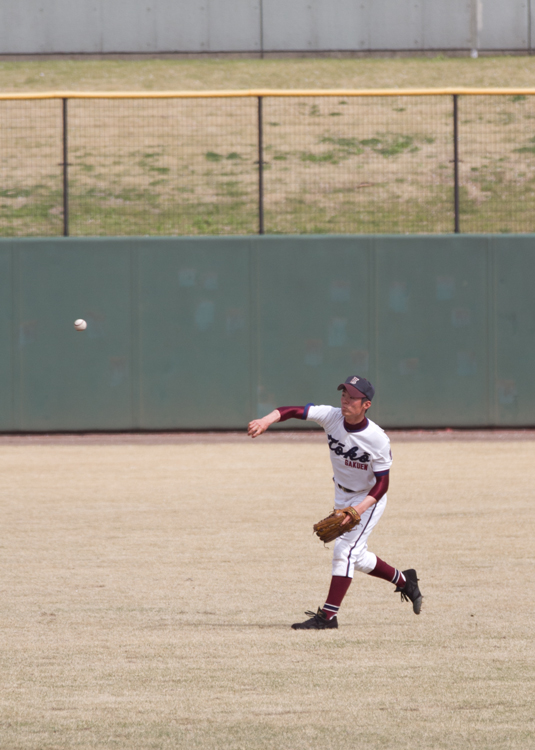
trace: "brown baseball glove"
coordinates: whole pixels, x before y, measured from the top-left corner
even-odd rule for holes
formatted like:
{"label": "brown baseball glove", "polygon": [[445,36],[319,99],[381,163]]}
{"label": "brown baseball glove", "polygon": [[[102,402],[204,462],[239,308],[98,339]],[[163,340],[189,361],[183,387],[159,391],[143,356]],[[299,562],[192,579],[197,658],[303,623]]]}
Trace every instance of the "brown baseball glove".
{"label": "brown baseball glove", "polygon": [[[313,530],[324,543],[328,543],[345,533],[349,532],[360,523],[361,517],[354,507],[350,506],[343,509],[335,509],[331,514],[314,525]],[[346,524],[342,525],[343,520],[349,515],[350,519]]]}

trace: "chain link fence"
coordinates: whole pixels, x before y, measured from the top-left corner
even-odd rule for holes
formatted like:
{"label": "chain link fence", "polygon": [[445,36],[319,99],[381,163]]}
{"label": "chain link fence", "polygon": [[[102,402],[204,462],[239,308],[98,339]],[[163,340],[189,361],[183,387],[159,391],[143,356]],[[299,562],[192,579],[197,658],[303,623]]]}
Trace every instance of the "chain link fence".
{"label": "chain link fence", "polygon": [[0,96],[0,236],[204,235],[270,233],[364,233],[535,232],[535,90],[446,90],[413,92],[224,92],[161,94],[48,94]]}

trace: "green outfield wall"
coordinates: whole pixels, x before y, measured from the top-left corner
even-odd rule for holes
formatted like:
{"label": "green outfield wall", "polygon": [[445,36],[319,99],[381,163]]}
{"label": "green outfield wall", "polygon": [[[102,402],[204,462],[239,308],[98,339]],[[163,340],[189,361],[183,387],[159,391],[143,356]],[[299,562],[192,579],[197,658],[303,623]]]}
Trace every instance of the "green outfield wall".
{"label": "green outfield wall", "polygon": [[[249,419],[270,411],[276,405],[338,402],[337,385],[350,374],[363,374],[375,384],[377,393],[370,416],[389,427],[535,426],[535,236],[432,236],[288,236],[207,238],[0,239],[0,432],[26,431],[244,428]],[[89,322],[86,332],[75,332],[72,321],[81,316]],[[310,426],[294,420],[283,425],[291,428]]]}

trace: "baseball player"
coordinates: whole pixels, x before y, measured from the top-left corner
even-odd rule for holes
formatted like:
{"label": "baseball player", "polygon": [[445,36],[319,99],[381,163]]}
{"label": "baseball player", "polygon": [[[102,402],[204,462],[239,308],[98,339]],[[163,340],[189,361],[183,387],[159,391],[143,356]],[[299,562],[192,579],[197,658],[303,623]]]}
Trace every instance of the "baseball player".
{"label": "baseball player", "polygon": [[396,586],[395,592],[400,592],[402,601],[411,601],[414,613],[419,615],[422,604],[422,595],[418,586],[418,579],[415,569],[399,571],[368,550],[368,538],[385,510],[392,458],[389,439],[383,430],[366,416],[375,392],[370,382],[358,376],[350,376],[338,388],[341,392],[341,407],[308,404],[304,407],[279,407],[265,417],[249,422],[248,435],[254,439],[265,432],[271,424],[293,418],[313,420],[323,427],[326,434],[333,470],[335,489],[335,508],[354,507],[361,516],[360,525],[336,538],[333,554],[331,585],[323,608],[318,608],[317,613],[305,612],[311,617],[304,622],[292,624],[292,629],[325,629],[338,628],[337,614],[356,570],[390,582]]}

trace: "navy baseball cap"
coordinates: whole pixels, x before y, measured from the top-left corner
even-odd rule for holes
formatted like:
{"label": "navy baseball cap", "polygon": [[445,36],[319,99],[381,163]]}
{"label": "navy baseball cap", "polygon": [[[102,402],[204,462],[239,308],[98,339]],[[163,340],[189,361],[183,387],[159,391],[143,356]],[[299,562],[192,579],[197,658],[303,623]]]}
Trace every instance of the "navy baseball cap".
{"label": "navy baseball cap", "polygon": [[365,398],[371,401],[375,393],[375,390],[371,383],[367,380],[358,376],[349,376],[344,383],[339,385],[338,390],[346,389],[352,398]]}

